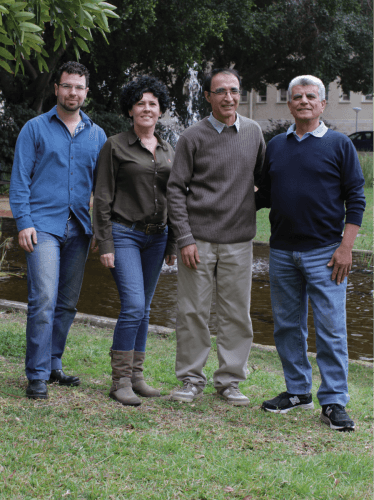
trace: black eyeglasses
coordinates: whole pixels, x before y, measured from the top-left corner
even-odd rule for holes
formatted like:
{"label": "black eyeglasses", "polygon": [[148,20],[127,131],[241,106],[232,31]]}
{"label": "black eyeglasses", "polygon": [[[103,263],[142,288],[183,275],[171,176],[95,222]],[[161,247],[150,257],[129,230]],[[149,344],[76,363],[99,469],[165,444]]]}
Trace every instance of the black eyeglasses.
{"label": "black eyeglasses", "polygon": [[209,92],[220,96],[226,95],[229,93],[232,95],[240,95],[240,89],[236,88],[232,88],[229,90],[227,90],[223,88],[219,88],[215,90],[217,91],[211,91]]}
{"label": "black eyeglasses", "polygon": [[60,85],[63,89],[68,90],[72,90],[73,88],[77,91],[82,91],[86,89],[86,87],[82,85],[73,86],[73,85],[62,83],[64,84],[58,84],[59,87]]}

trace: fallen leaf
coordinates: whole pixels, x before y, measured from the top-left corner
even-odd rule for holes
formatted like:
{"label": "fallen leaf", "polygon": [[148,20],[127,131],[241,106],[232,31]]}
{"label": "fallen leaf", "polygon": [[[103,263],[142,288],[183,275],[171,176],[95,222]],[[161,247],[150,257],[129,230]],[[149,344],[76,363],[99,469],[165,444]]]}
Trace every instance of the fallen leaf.
{"label": "fallen leaf", "polygon": [[205,455],[197,455],[199,454],[195,455],[195,459],[200,459],[205,458]]}
{"label": "fallen leaf", "polygon": [[234,489],[232,487],[228,486],[226,487],[225,487],[223,491],[226,492],[234,492]]}

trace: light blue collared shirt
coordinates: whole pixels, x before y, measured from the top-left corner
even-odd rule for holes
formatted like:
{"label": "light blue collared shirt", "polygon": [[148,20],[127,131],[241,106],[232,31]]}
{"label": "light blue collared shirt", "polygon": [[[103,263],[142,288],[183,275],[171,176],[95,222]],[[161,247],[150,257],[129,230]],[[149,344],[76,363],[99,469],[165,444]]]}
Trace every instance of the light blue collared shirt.
{"label": "light blue collared shirt", "polygon": [[[223,128],[228,128],[229,126],[221,122],[215,118],[211,112],[209,118],[208,116],[208,120],[219,134],[225,129]],[[239,116],[236,112],[236,120],[234,124],[231,126],[235,126],[235,127],[238,133],[240,128]]]}
{"label": "light blue collared shirt", "polygon": [[300,142],[305,139],[310,135],[312,135],[315,137],[319,138],[323,137],[328,130],[328,129],[322,120],[319,125],[314,131],[305,133],[301,138],[297,135],[296,131],[296,127],[295,124],[292,124],[287,131],[287,137],[289,134],[293,134],[298,141]]}

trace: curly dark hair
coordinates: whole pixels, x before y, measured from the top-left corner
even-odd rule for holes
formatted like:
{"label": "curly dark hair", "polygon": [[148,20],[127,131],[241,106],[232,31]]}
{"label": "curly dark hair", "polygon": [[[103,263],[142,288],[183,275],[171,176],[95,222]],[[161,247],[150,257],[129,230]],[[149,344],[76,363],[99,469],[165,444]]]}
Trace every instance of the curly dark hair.
{"label": "curly dark hair", "polygon": [[85,76],[86,86],[87,88],[89,84],[89,71],[84,65],[74,61],[69,61],[65,63],[57,70],[55,81],[57,85],[58,84],[59,84],[61,79],[62,73],[65,72],[69,74],[77,74],[80,76]]}
{"label": "curly dark hair", "polygon": [[130,117],[129,112],[135,103],[139,102],[142,98],[144,93],[149,92],[153,94],[158,100],[161,112],[162,114],[168,109],[170,100],[167,87],[160,81],[157,78],[148,76],[141,76],[139,77],[123,87],[120,98],[120,105],[122,113],[127,117]]}

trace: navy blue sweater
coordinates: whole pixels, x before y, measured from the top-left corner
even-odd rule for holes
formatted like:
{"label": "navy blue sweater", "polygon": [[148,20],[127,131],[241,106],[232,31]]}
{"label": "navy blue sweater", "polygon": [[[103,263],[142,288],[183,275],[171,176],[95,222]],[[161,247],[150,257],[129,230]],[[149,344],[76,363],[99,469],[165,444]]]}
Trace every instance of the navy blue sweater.
{"label": "navy blue sweater", "polygon": [[322,138],[310,136],[300,142],[292,135],[280,134],[271,140],[268,145],[259,189],[256,195],[256,210],[271,206],[270,217],[271,228],[270,247],[277,249],[295,251],[305,251],[330,245],[341,241],[344,222],[361,226],[365,206],[364,187],[364,179],[355,148],[348,137],[338,132],[328,130]]}

